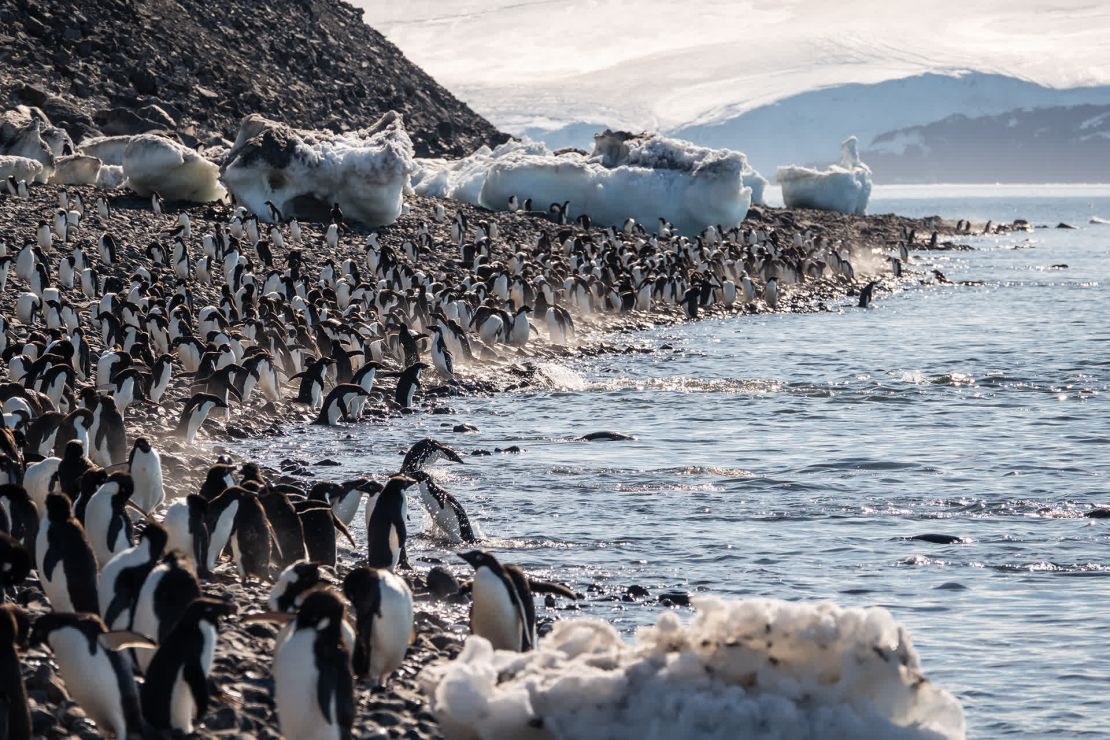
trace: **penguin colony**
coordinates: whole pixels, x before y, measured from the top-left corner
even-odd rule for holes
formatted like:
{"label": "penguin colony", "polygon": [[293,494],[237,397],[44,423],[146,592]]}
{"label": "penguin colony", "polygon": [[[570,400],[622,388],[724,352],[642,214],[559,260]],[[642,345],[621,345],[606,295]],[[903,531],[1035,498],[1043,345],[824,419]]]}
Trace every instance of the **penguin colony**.
{"label": "penguin colony", "polygon": [[[7,738],[32,737],[32,722],[18,655],[36,645],[52,652],[67,693],[103,736],[124,738],[197,730],[218,704],[236,700],[213,693],[212,667],[221,628],[228,623],[275,625],[271,691],[280,732],[288,738],[349,737],[355,724],[359,691],[386,683],[402,664],[415,634],[413,573],[406,548],[408,496],[417,495],[434,526],[472,568],[470,627],[500,649],[526,651],[537,643],[535,592],[576,599],[568,587],[538,580],[480,548],[480,531],[458,500],[425,470],[437,461],[463,462],[453,449],[430,438],[414,443],[394,476],[310,485],[220,456],[192,491],[164,476],[163,461],[197,453],[194,444],[257,418],[334,425],[412,411],[433,398],[467,390],[477,367],[572,351],[583,329],[615,317],[645,314],[696,318],[708,312],[773,310],[790,304],[792,295],[835,297],[858,291],[853,248],[817,231],[758,225],[727,231],[711,227],[693,240],[675,235],[664,220],[650,230],[629,220],[621,228],[593,229],[586,216],[567,224],[568,204],[525,216],[531,237],[523,242],[501,235],[498,219],[478,220],[470,208],[449,216],[443,205],[380,233],[353,229],[336,206],[322,230],[280,218],[267,230],[240,208],[175,211],[154,194],[148,203],[121,209],[97,191],[8,183],[0,207],[0,287],[7,310],[0,317],[0,352],[7,375],[0,389],[0,579],[6,599],[0,611],[0,695]],[[356,563],[340,561],[340,547],[362,505],[368,545]],[[880,270],[900,274],[915,236],[904,228],[889,241],[903,241]],[[268,597],[244,604],[226,595],[229,580],[261,584]],[[38,226],[26,234],[9,226],[4,211],[38,210]],[[32,620],[19,605],[40,589],[51,609]],[[157,238],[135,242],[133,224],[138,219],[156,219]],[[871,280],[859,300],[866,307],[879,283]]]}

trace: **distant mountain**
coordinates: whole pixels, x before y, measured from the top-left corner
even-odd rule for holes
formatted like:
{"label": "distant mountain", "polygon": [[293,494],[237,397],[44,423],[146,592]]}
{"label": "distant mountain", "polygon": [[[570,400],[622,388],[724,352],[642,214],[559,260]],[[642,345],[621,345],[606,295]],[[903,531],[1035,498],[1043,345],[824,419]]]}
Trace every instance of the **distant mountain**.
{"label": "distant mountain", "polygon": [[299,127],[336,129],[366,127],[391,108],[401,113],[419,156],[463,156],[483,144],[496,144],[508,138],[406,58],[393,44],[363,22],[362,12],[341,0],[95,0],[0,0],[0,109],[21,102],[42,107],[54,123],[67,129],[78,140],[83,133],[132,133],[155,128],[170,130],[189,144],[216,136],[234,139],[241,117],[254,111]]}
{"label": "distant mountain", "polygon": [[1016,110],[993,116],[971,117],[956,114],[930,124],[904,128],[879,135],[865,148],[863,157],[873,170],[876,182],[1104,182],[1110,179],[1110,104]]}
{"label": "distant mountain", "polygon": [[[929,73],[873,84],[848,84],[811,91],[748,110],[726,119],[678,128],[672,134],[703,145],[743,150],[756,168],[771,177],[777,165],[830,163],[839,159],[838,142],[853,134],[860,138],[863,160],[875,166],[877,182],[884,182],[883,165],[870,154],[869,143],[880,137],[962,115],[965,119],[995,116],[1019,109],[1071,107],[1085,105],[1110,105],[1110,86],[1056,89],[1003,75],[971,72],[947,74]],[[1014,171],[1000,141],[991,157],[978,157],[978,182],[1006,179],[1003,173]],[[911,170],[914,155],[897,155],[889,148],[884,150],[883,163],[901,162],[890,173],[900,181],[932,181],[936,176],[923,172],[916,178]],[[924,152],[916,162],[923,165],[941,145],[935,139],[929,152]],[[967,152],[975,149],[975,139],[962,145]],[[944,127],[953,136],[959,135],[955,127]],[[1110,174],[1108,169],[1098,180],[1105,180]],[[1045,147],[1047,157],[1048,139],[1041,142]],[[888,146],[900,146],[892,139]]]}

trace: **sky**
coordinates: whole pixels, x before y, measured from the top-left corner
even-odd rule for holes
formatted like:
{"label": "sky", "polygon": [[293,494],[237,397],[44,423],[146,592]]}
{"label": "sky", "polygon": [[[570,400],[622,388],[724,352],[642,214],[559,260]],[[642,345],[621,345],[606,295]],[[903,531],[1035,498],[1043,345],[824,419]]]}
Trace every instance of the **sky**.
{"label": "sky", "polygon": [[970,69],[1008,74],[1055,87],[1110,84],[1110,3],[1103,0],[865,0],[848,3],[809,0],[668,2],[640,0],[634,4],[588,0],[412,0],[405,2],[354,0],[365,12],[365,19],[446,87],[501,128],[513,132],[580,121],[632,128],[671,129],[687,124],[721,120],[799,92],[849,82],[877,82],[927,71]]}

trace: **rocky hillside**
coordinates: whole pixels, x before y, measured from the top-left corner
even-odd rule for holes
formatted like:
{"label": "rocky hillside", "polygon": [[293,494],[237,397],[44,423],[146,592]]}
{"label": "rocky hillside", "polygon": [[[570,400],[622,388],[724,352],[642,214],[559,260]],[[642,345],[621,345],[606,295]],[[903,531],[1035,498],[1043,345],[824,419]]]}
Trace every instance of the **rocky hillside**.
{"label": "rocky hillside", "polygon": [[340,129],[365,127],[390,108],[402,113],[419,156],[462,156],[485,143],[499,143],[507,138],[403,56],[397,48],[362,21],[362,12],[339,0],[105,0],[0,0],[0,108],[22,103],[41,106],[55,124],[66,128],[76,140],[86,133],[122,134],[158,129],[175,131],[187,145],[210,141],[214,136],[233,139],[241,117],[254,111],[299,127]]}

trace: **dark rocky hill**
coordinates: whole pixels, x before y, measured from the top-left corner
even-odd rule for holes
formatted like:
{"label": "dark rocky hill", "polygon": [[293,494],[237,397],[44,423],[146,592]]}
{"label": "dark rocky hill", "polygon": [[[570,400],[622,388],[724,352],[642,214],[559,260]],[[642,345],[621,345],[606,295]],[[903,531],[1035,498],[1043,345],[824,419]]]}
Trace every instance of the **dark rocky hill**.
{"label": "dark rocky hill", "polygon": [[419,156],[463,156],[482,144],[502,142],[506,137],[411,62],[392,44],[362,21],[362,12],[338,0],[0,0],[0,109],[20,102],[38,106],[77,140],[86,132],[113,134],[159,129],[175,131],[188,145],[217,136],[233,139],[241,117],[254,111],[299,127],[340,129],[365,127],[390,108],[402,114]]}

